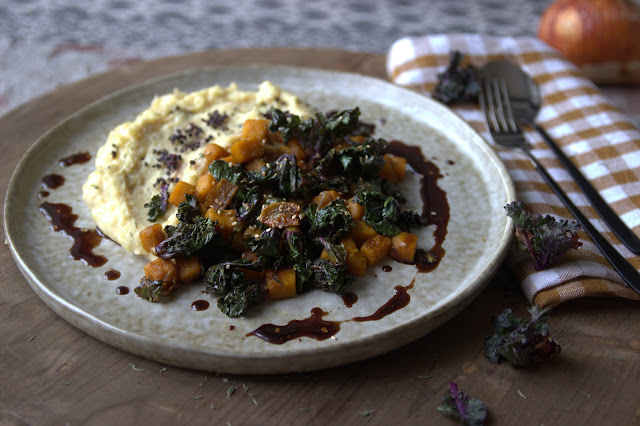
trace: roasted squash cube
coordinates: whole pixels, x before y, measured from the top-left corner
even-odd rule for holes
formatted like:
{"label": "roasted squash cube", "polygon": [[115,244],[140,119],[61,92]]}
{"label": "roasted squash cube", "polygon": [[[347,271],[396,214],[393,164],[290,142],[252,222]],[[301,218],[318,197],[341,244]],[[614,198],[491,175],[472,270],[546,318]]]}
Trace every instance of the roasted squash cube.
{"label": "roasted squash cube", "polygon": [[381,235],[376,235],[363,243],[360,250],[366,259],[368,265],[374,266],[387,257],[388,257],[390,252],[392,243],[389,237]]}
{"label": "roasted squash cube", "polygon": [[247,119],[243,124],[241,138],[247,140],[252,140],[260,142],[267,139],[269,136],[269,128],[270,121],[262,119]]}
{"label": "roasted squash cube", "polygon": [[290,139],[286,145],[282,149],[285,153],[289,153],[295,156],[296,160],[300,161],[307,159],[307,154],[305,150],[302,146],[298,141],[294,139]]}
{"label": "roasted squash cube", "polygon": [[178,274],[180,281],[186,283],[194,281],[198,279],[202,276],[202,269],[198,256],[187,258],[176,258],[176,265],[178,270]]}
{"label": "roasted squash cube", "polygon": [[212,221],[217,222],[215,226],[216,230],[220,233],[225,241],[230,241],[233,234],[233,231],[237,222],[235,210],[226,210],[210,208],[205,212],[205,217],[208,218]]}
{"label": "roasted squash cube", "polygon": [[155,247],[167,237],[163,229],[161,224],[157,223],[147,227],[140,231],[139,236],[143,247],[147,252],[151,253],[155,253]]}
{"label": "roasted squash cube", "polygon": [[230,148],[230,151],[236,163],[247,163],[257,158],[262,157],[263,153],[263,148],[261,140],[257,139],[243,139],[241,138],[234,143]]}
{"label": "roasted squash cube", "polygon": [[403,157],[390,154],[384,154],[385,163],[389,162],[391,166],[398,181],[400,181],[404,179],[406,169],[407,159]]}
{"label": "roasted squash cube", "polygon": [[196,184],[196,190],[195,194],[198,202],[203,203],[209,193],[214,187],[217,184],[214,178],[211,174],[207,173],[202,175],[197,179]]}
{"label": "roasted squash cube", "polygon": [[369,225],[365,222],[361,220],[356,220],[351,230],[351,236],[355,243],[357,247],[361,247],[364,242],[373,237],[377,235],[377,233],[374,228]]}
{"label": "roasted squash cube", "polygon": [[327,190],[319,193],[319,194],[312,198],[311,202],[317,204],[317,209],[321,209],[328,205],[334,200],[340,197],[340,195],[337,191],[333,190]]}
{"label": "roasted squash cube", "polygon": [[180,180],[175,185],[168,199],[169,203],[175,206],[179,206],[180,202],[181,203],[187,200],[185,194],[194,195],[196,194],[196,186],[185,182]]}
{"label": "roasted squash cube", "polygon": [[342,245],[346,251],[346,258],[345,262],[347,266],[350,273],[355,276],[364,276],[366,271],[367,263],[366,259],[362,253],[358,249],[354,241],[351,237],[343,237],[340,241]]}
{"label": "roasted squash cube", "polygon": [[231,202],[239,188],[234,184],[229,182],[225,179],[221,179],[211,190],[207,195],[203,203],[206,208],[225,209]]}
{"label": "roasted squash cube", "polygon": [[266,285],[270,299],[275,300],[291,298],[295,297],[296,293],[296,275],[293,268],[285,268],[287,269],[271,270],[267,270],[266,275]]}
{"label": "roasted squash cube", "polygon": [[400,232],[392,238],[392,243],[390,257],[400,262],[413,262],[416,250],[418,238],[416,234],[405,232]]}
{"label": "roasted squash cube", "polygon": [[363,218],[364,214],[364,206],[354,201],[353,197],[346,201],[346,206],[350,213],[354,221],[360,220]]}
{"label": "roasted squash cube", "polygon": [[169,283],[173,283],[177,282],[178,276],[176,265],[170,260],[158,258],[148,263],[144,267],[144,272],[146,277],[151,280],[160,280]]}
{"label": "roasted squash cube", "polygon": [[231,154],[228,151],[228,150],[215,143],[210,143],[205,146],[203,154],[207,159],[210,162],[227,157]]}
{"label": "roasted squash cube", "polygon": [[258,221],[270,227],[277,228],[283,228],[289,226],[298,226],[300,221],[301,205],[291,202],[275,202],[266,206],[262,211],[258,217]]}

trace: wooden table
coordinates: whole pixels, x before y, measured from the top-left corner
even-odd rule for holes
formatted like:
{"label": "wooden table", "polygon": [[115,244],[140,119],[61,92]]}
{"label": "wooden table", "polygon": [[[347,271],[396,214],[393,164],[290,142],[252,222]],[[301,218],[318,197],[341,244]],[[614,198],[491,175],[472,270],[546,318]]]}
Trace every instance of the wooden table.
{"label": "wooden table", "polygon": [[[521,315],[529,305],[509,273],[502,269],[486,289],[467,309],[431,334],[391,353],[347,366],[316,372],[275,376],[228,376],[167,366],[125,353],[92,338],[55,315],[31,290],[14,263],[6,245],[0,249],[0,424],[202,424],[455,424],[436,410],[449,381],[456,381],[468,394],[485,402],[493,424],[536,424],[555,425],[578,424],[640,424],[640,310],[637,302],[614,299],[575,300],[552,310],[551,333],[562,346],[562,355],[551,362],[529,369],[516,370],[505,364],[492,364],[482,355],[484,337],[490,333],[490,318],[508,306]],[[331,50],[304,50],[278,48],[203,52],[146,63],[134,63],[62,88],[30,102],[0,118],[0,137],[4,166],[0,172],[0,188],[3,199],[11,172],[29,145],[48,128],[86,104],[120,88],[157,76],[191,67],[220,64],[266,62],[346,70],[385,78],[384,56]],[[609,89],[620,106],[633,114],[640,114],[640,89]],[[233,385],[238,389],[228,398],[227,393]]]}

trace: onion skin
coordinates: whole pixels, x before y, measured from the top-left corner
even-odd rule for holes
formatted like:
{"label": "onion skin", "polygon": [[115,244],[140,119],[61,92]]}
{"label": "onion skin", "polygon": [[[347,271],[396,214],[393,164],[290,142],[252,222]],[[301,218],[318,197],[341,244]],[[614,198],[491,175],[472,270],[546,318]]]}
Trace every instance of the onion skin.
{"label": "onion skin", "polygon": [[[538,34],[539,38],[560,51],[568,59],[576,65],[588,70],[598,70],[597,66],[606,64],[609,72],[617,75],[600,75],[600,80],[627,81],[636,82],[640,81],[638,65],[640,61],[640,5],[630,0],[556,0],[544,13],[541,17]],[[606,67],[600,67],[601,72]]]}

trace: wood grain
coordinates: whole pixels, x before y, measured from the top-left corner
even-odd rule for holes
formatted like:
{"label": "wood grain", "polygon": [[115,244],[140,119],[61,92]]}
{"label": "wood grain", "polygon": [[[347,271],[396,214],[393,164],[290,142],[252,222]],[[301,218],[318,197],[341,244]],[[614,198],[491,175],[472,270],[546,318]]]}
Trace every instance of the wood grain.
{"label": "wood grain", "polygon": [[[553,310],[550,330],[563,349],[560,358],[532,369],[516,370],[504,364],[493,365],[481,354],[484,337],[490,333],[490,317],[508,307],[523,315],[528,304],[507,270],[502,270],[484,292],[462,313],[428,336],[390,353],[351,365],[317,372],[276,376],[225,376],[167,366],[122,352],[95,340],[59,318],[40,301],[21,276],[4,244],[0,251],[0,424],[227,424],[398,424],[454,424],[435,410],[449,381],[455,381],[469,394],[486,402],[492,424],[638,424],[640,420],[640,311],[637,303],[625,300],[587,299],[569,302]],[[5,165],[0,171],[0,189],[4,197],[11,172],[30,144],[51,126],[83,106],[115,90],[158,76],[187,68],[216,64],[277,63],[352,71],[384,78],[384,56],[333,50],[275,48],[203,52],[145,63],[133,63],[57,90],[32,101],[0,118],[0,139]],[[637,106],[638,91],[627,94],[615,92],[623,102]]]}

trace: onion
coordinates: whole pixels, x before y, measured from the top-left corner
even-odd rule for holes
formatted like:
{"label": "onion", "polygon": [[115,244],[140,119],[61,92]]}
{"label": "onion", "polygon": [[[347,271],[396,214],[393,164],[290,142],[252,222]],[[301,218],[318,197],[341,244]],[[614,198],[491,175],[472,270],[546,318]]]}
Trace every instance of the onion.
{"label": "onion", "polygon": [[630,0],[557,0],[547,9],[541,17],[538,34],[539,38],[563,53],[566,58],[584,70],[598,82],[631,82],[640,83],[640,5]]}

